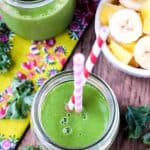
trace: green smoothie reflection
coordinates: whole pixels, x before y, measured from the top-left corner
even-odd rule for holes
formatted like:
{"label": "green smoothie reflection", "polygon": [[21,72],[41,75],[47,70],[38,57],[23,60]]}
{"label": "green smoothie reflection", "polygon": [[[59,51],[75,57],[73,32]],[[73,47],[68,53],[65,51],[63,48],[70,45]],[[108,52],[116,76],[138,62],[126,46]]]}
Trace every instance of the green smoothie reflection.
{"label": "green smoothie reflection", "polygon": [[58,85],[48,93],[42,105],[41,115],[41,119],[42,125],[45,131],[47,136],[51,139],[52,142],[60,146],[67,148],[81,148],[86,147],[96,142],[103,136],[109,120],[109,110],[107,102],[103,94],[90,84],[86,84],[84,87],[83,100],[84,104],[84,108],[82,112],[83,113],[78,113],[72,112],[70,113],[66,112],[64,108],[66,103],[69,99],[72,94],[73,88],[73,82],[69,81]]}

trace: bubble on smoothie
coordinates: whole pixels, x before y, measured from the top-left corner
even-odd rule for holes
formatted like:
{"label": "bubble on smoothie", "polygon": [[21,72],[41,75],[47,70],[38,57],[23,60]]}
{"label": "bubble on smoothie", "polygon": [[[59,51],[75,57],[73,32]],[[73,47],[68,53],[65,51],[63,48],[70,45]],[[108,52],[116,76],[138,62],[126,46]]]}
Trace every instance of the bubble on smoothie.
{"label": "bubble on smoothie", "polygon": [[66,127],[62,129],[63,134],[68,135],[69,135],[73,132],[72,131],[71,127]]}
{"label": "bubble on smoothie", "polygon": [[68,122],[68,118],[67,117],[63,117],[60,121],[61,126],[62,125],[66,125]]}
{"label": "bubble on smoothie", "polygon": [[81,118],[84,120],[86,120],[88,117],[87,111],[85,110],[84,109],[81,113]]}
{"label": "bubble on smoothie", "polygon": [[71,113],[67,113],[66,116],[66,117],[70,117],[71,115]]}
{"label": "bubble on smoothie", "polygon": [[82,133],[79,133],[79,136],[82,136]]}
{"label": "bubble on smoothie", "polygon": [[47,15],[43,14],[41,14],[37,17],[42,18],[46,16]]}

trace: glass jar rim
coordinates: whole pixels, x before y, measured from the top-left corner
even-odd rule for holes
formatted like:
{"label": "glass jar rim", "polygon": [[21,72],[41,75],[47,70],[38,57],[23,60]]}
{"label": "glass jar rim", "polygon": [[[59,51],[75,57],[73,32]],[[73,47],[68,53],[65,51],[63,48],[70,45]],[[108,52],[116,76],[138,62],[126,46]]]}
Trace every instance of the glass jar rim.
{"label": "glass jar rim", "polygon": [[[76,150],[87,149],[92,147],[96,145],[100,142],[104,140],[107,135],[112,128],[112,127],[114,124],[115,117],[117,113],[116,108],[117,106],[118,108],[118,102],[116,106],[116,103],[117,101],[115,96],[113,92],[107,83],[100,78],[95,75],[96,74],[91,74],[91,75],[88,80],[91,80],[100,81],[100,82],[108,91],[112,98],[113,110],[113,112],[112,117],[109,118],[108,125],[104,132],[102,137],[101,137],[95,142],[88,146],[84,147],[80,149],[79,147],[78,149],[72,148],[66,148],[57,144],[50,140],[50,139],[46,134],[40,122],[40,117],[38,117],[38,105],[41,106],[40,99],[38,102],[37,100],[40,95],[42,99],[41,92],[46,90],[42,88],[44,88],[44,87],[48,88],[49,81],[50,82],[57,80],[61,81],[61,79],[60,78],[66,75],[74,76],[73,75],[73,71],[69,70],[70,71],[63,71],[54,76],[47,80],[41,88],[40,88],[35,97],[34,100],[32,107],[31,116],[31,122],[36,129],[38,136],[43,142],[46,142],[46,146],[47,145],[51,144],[50,145],[57,148],[67,150]],[[56,86],[67,81],[64,81],[54,86],[52,89]],[[66,80],[69,81],[73,81],[71,80]],[[101,91],[102,93],[104,92],[102,91]],[[100,90],[99,88],[98,90]],[[45,93],[44,95],[46,95]],[[110,114],[110,111],[109,112]]]}
{"label": "glass jar rim", "polygon": [[18,0],[2,0],[5,1],[10,5],[21,8],[34,8],[43,6],[54,1],[55,0],[34,0],[30,1]]}

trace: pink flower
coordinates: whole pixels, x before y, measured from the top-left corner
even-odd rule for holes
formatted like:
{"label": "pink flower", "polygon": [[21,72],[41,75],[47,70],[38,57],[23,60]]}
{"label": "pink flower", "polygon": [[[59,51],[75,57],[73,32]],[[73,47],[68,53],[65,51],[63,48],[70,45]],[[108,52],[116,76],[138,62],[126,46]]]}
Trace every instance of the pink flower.
{"label": "pink flower", "polygon": [[28,61],[29,62],[24,62],[22,65],[23,68],[27,70],[31,70],[32,68],[32,66],[30,62]]}
{"label": "pink flower", "polygon": [[5,116],[7,108],[7,106],[4,106],[0,108],[0,118],[3,118]]}
{"label": "pink flower", "polygon": [[61,61],[62,66],[64,66],[66,62],[66,58],[63,58]]}
{"label": "pink flower", "polygon": [[11,142],[8,140],[4,140],[1,142],[1,146],[4,150],[8,150],[11,146]]}
{"label": "pink flower", "polygon": [[28,78],[31,79],[35,76],[35,73],[34,72],[30,72],[29,74],[28,72]]}
{"label": "pink flower", "polygon": [[22,80],[26,80],[27,78],[27,76],[21,72],[17,72],[17,77]]}
{"label": "pink flower", "polygon": [[12,87],[10,85],[6,90],[5,92],[9,95],[12,95]]}

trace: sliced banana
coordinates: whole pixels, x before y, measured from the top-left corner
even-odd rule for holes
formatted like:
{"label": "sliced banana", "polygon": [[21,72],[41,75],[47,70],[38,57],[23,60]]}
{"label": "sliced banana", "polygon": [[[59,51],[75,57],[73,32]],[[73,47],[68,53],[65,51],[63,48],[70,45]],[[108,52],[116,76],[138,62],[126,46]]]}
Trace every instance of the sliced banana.
{"label": "sliced banana", "polygon": [[135,47],[134,54],[135,60],[142,68],[150,70],[150,36],[145,36],[141,38],[137,43]]}
{"label": "sliced banana", "polygon": [[141,8],[145,0],[119,0],[120,4],[121,4],[126,7],[132,9],[139,11]]}
{"label": "sliced banana", "polygon": [[115,40],[122,43],[130,43],[136,41],[142,34],[142,22],[140,17],[138,13],[137,14],[134,10],[128,9],[121,9],[114,13],[110,19],[109,22],[110,33]]}

